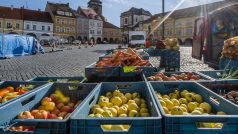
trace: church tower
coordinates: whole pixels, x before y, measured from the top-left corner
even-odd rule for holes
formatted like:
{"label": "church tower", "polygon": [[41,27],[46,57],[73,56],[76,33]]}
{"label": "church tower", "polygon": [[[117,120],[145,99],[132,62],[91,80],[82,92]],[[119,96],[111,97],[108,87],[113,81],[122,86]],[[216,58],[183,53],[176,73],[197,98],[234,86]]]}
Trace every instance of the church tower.
{"label": "church tower", "polygon": [[98,15],[102,16],[102,2],[99,0],[90,0],[88,3],[88,7],[94,9]]}

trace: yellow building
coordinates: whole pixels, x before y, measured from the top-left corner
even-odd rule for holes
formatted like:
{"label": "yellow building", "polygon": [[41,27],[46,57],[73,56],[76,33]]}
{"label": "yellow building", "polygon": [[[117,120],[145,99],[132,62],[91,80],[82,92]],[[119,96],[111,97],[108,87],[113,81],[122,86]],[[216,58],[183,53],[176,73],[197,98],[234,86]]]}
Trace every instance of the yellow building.
{"label": "yellow building", "polygon": [[122,40],[122,36],[120,28],[108,22],[104,21],[103,24],[103,41],[111,43],[120,43]]}
{"label": "yellow building", "polygon": [[18,34],[22,35],[23,33],[23,14],[22,9],[18,9],[11,7],[0,7],[0,33],[9,34]]}
{"label": "yellow building", "polygon": [[[214,2],[216,3],[211,3],[209,4],[192,7],[181,9],[175,11],[165,20],[164,25],[164,37],[166,38],[175,37],[179,40],[180,44],[192,45],[193,41],[194,28],[196,19],[201,17],[201,12],[200,12],[205,6],[208,12],[218,8],[222,6],[226,2]],[[162,25],[156,29],[155,28],[158,26],[162,19],[162,15],[161,13],[153,15],[150,19],[144,21],[134,29],[137,30],[142,30],[147,32],[145,33],[151,33],[153,30],[152,34],[151,35],[155,38],[161,38],[162,34]],[[167,13],[164,14],[168,14],[168,11]]]}
{"label": "yellow building", "polygon": [[73,12],[69,6],[69,3],[65,4],[57,3],[53,3],[47,2],[46,9],[44,10],[50,13],[52,18],[53,18],[54,25],[53,32],[54,32],[54,36],[57,36],[66,39],[70,42],[71,42],[76,39],[76,27],[77,25],[76,18]]}

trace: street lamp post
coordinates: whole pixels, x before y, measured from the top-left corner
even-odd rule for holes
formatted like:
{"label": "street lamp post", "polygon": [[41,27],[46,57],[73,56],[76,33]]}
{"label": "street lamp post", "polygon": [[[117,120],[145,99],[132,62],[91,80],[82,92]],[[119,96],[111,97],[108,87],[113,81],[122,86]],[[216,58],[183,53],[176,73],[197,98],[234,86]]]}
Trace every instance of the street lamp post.
{"label": "street lamp post", "polygon": [[[164,16],[165,10],[165,0],[162,0],[162,16],[164,19],[165,14]],[[162,24],[162,38],[164,41],[164,36],[165,28],[164,21]]]}

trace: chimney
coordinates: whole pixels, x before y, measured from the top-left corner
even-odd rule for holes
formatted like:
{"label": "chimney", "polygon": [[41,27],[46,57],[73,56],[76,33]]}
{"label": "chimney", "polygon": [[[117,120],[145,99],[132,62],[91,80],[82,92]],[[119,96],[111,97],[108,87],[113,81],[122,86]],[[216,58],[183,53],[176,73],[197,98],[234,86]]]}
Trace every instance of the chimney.
{"label": "chimney", "polygon": [[11,10],[13,10],[14,6],[12,4],[11,6]]}

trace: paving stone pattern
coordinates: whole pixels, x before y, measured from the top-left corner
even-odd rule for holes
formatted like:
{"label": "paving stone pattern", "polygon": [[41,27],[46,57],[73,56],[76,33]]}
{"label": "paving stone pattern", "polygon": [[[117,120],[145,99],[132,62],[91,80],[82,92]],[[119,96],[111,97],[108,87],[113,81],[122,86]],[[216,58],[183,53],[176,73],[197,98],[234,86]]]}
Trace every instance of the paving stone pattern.
{"label": "paving stone pattern", "polygon": [[[23,81],[39,76],[75,76],[79,76],[84,74],[84,68],[88,65],[98,60],[98,57],[106,52],[106,50],[111,49],[117,47],[117,45],[97,45],[97,46],[79,49],[75,47],[71,50],[67,50],[56,52],[36,55],[20,57],[8,59],[0,60],[0,80],[6,80]],[[181,47],[181,71],[186,71],[209,70],[213,70],[198,60],[191,58],[191,47]],[[155,58],[153,62],[156,62]]]}

